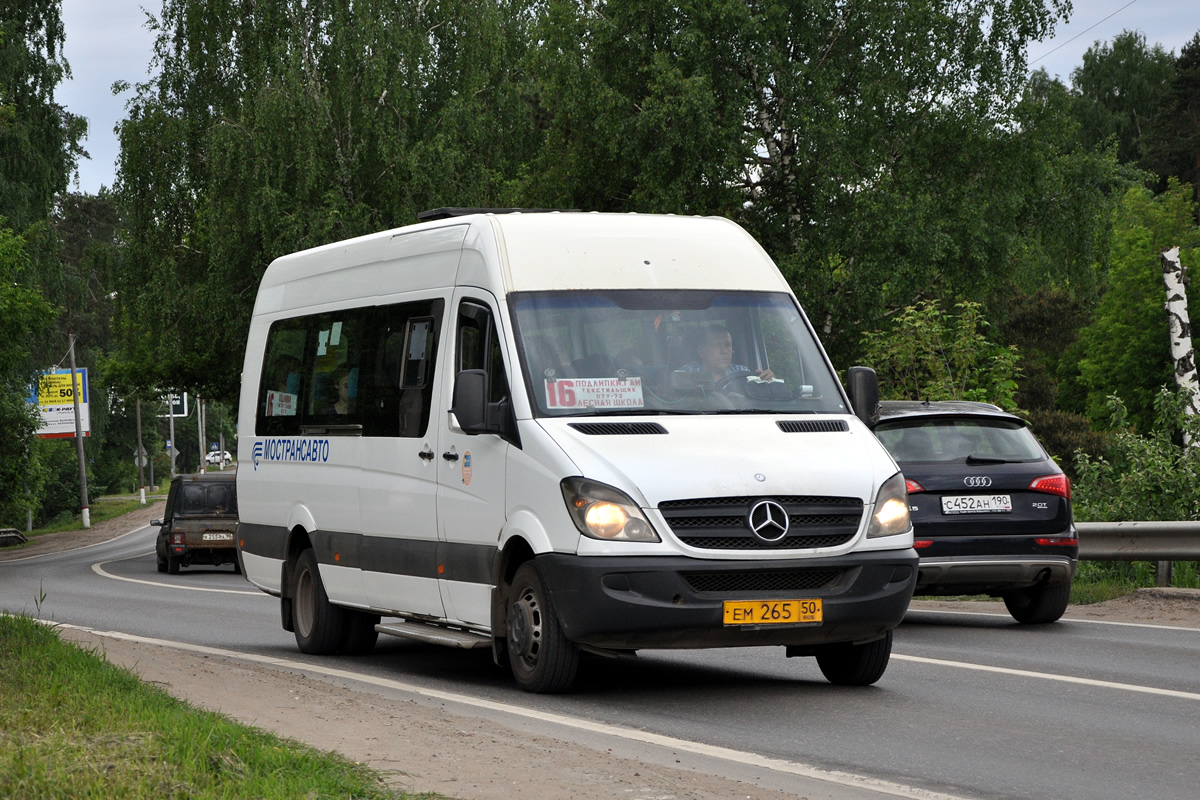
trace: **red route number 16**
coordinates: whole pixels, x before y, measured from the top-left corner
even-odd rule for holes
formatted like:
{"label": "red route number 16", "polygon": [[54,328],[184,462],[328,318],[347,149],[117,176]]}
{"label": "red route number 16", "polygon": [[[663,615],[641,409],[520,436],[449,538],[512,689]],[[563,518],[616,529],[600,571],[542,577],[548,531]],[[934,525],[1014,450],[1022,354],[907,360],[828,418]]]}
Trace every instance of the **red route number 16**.
{"label": "red route number 16", "polygon": [[573,382],[569,380],[558,380],[556,381],[547,381],[546,386],[547,403],[548,407],[574,407],[577,400]]}

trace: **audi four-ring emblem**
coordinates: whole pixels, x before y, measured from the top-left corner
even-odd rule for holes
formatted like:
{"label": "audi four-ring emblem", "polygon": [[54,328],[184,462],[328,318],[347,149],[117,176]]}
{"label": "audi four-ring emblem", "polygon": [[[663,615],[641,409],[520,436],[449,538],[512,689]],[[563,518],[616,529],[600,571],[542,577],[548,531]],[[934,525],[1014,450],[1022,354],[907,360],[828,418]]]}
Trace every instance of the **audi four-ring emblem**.
{"label": "audi four-ring emblem", "polygon": [[964,485],[968,487],[977,488],[984,488],[992,485],[992,479],[987,476],[969,476],[964,478]]}
{"label": "audi four-ring emblem", "polygon": [[789,529],[789,517],[787,511],[780,503],[770,500],[765,500],[757,503],[750,509],[746,523],[755,536],[766,542],[778,542],[786,535]]}

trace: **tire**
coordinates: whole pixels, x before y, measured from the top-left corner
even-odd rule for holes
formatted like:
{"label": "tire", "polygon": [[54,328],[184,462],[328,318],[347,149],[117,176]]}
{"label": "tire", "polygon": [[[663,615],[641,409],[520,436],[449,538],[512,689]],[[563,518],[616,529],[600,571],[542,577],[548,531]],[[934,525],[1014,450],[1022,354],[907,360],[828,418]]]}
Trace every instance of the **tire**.
{"label": "tire", "polygon": [[243,574],[240,552],[235,554],[233,561],[233,567],[234,573],[239,575]]}
{"label": "tire", "polygon": [[516,682],[521,689],[533,693],[557,693],[565,691],[573,684],[579,666],[579,650],[563,633],[539,567],[533,560],[520,566],[515,575],[507,597],[506,610],[507,635],[506,642],[509,663]]}
{"label": "tire", "polygon": [[180,573],[181,559],[171,555],[168,555],[167,560],[166,571],[172,575],[176,575]]}
{"label": "tire", "polygon": [[1007,593],[1002,596],[1006,607],[1016,621],[1023,624],[1042,624],[1055,622],[1062,617],[1069,603],[1071,588],[1071,581],[1061,584],[1042,584],[1016,592]]}
{"label": "tire", "polygon": [[889,661],[893,638],[893,632],[889,630],[885,637],[865,644],[840,643],[823,646],[817,650],[816,659],[822,673],[832,684],[844,686],[865,686],[872,685],[880,679],[885,671]]}
{"label": "tire", "polygon": [[292,611],[295,637],[300,651],[307,654],[323,655],[339,652],[345,640],[347,628],[345,610],[332,605],[329,601],[321,580],[314,551],[310,548],[303,551],[298,559],[293,574],[292,599]]}
{"label": "tire", "polygon": [[342,650],[346,655],[364,655],[373,651],[380,634],[374,628],[380,621],[379,615],[356,611],[346,610],[346,635]]}

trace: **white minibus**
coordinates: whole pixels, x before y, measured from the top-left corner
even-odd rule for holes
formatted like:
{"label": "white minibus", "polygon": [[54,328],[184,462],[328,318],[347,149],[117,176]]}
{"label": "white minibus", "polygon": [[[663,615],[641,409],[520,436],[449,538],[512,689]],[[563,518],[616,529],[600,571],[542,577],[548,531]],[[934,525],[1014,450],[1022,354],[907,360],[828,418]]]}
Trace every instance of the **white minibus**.
{"label": "white minibus", "polygon": [[624,655],[646,648],[781,646],[787,656],[814,656],[828,681],[863,686],[879,680],[889,661],[893,631],[906,612],[918,575],[904,477],[868,428],[879,401],[874,372],[852,366],[844,389],[788,283],[759,244],[729,219],[662,215],[438,209],[419,223],[277,258],[264,273],[250,326],[241,390],[238,439],[239,547],[245,576],[281,601],[282,623],[305,653],[357,653],[373,649],[380,633],[463,648],[487,647],[527,692],[559,692],[572,686],[582,654]]}

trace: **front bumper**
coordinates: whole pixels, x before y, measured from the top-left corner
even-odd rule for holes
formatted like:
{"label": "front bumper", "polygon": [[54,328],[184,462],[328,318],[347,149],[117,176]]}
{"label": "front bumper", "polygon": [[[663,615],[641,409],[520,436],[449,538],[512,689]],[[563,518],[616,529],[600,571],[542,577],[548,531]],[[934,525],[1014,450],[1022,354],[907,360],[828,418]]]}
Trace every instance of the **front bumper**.
{"label": "front bumper", "polygon": [[[687,648],[815,644],[868,641],[881,636],[901,623],[914,590],[918,556],[910,550],[858,553],[835,558],[801,558],[754,562],[678,557],[586,557],[558,554],[540,555],[538,560],[566,637],[575,643],[604,649]],[[748,626],[723,624],[723,603],[727,600],[783,600],[822,598],[824,619],[820,623]]]}

